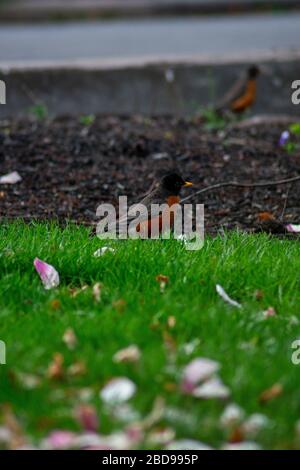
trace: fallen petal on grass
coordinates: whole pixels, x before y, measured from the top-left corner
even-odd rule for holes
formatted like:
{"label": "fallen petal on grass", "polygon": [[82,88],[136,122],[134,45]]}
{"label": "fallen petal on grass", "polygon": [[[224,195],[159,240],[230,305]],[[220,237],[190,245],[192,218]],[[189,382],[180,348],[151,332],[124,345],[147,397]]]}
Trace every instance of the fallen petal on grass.
{"label": "fallen petal on grass", "polygon": [[101,292],[102,284],[98,282],[99,283],[96,283],[93,287],[93,296],[96,302],[100,302],[101,298]]}
{"label": "fallen petal on grass", "polygon": [[262,430],[266,428],[269,424],[269,420],[265,415],[258,413],[256,413],[252,415],[243,423],[242,428],[243,431],[246,436],[251,438],[256,437],[257,434]]}
{"label": "fallen petal on grass", "polygon": [[244,411],[242,408],[235,404],[229,404],[225,409],[222,414],[220,418],[220,423],[222,428],[227,429],[231,429],[241,423],[245,415]]}
{"label": "fallen petal on grass", "polygon": [[110,247],[105,246],[103,247],[98,249],[94,252],[93,256],[95,257],[99,257],[103,256],[106,252],[109,252],[114,253],[115,251],[114,249]]}
{"label": "fallen petal on grass", "polygon": [[50,434],[43,442],[43,443],[42,447],[46,449],[53,450],[58,450],[67,449],[71,447],[76,436],[76,434],[72,432],[65,430],[55,430],[50,433]]}
{"label": "fallen petal on grass", "polygon": [[48,378],[53,379],[55,380],[60,379],[63,377],[64,373],[63,367],[64,359],[63,355],[60,353],[55,353],[52,361],[49,365],[48,367],[47,374]]}
{"label": "fallen petal on grass", "polygon": [[221,285],[217,284],[216,286],[216,290],[217,292],[224,301],[235,307],[240,308],[242,307],[242,305],[236,301],[230,298]]}
{"label": "fallen petal on grass", "polygon": [[78,361],[70,365],[67,370],[68,375],[74,377],[80,377],[86,374],[87,370],[86,364],[85,361],[81,360]]}
{"label": "fallen petal on grass", "polygon": [[34,266],[40,277],[44,286],[46,290],[54,288],[58,286],[60,282],[59,275],[55,268],[51,265],[43,261],[38,258],[34,258]]}
{"label": "fallen petal on grass", "polygon": [[121,377],[119,378],[115,378],[108,382],[100,392],[100,396],[103,401],[108,404],[115,404],[122,403],[127,401],[135,395],[136,389],[136,385],[129,379],[125,377]]}
{"label": "fallen petal on grass", "polygon": [[194,440],[190,439],[180,439],[175,441],[174,441],[169,444],[164,448],[167,450],[212,450],[212,448],[206,444],[199,441]]}
{"label": "fallen petal on grass", "polygon": [[131,345],[126,348],[122,349],[115,353],[113,357],[113,361],[116,363],[133,363],[138,362],[141,356],[140,350],[139,349],[137,345]]}
{"label": "fallen petal on grass", "polygon": [[210,379],[203,384],[197,387],[193,390],[192,395],[197,398],[206,399],[227,399],[230,395],[230,391],[228,387],[226,387],[218,377],[215,377]]}
{"label": "fallen petal on grass", "polygon": [[160,292],[163,293],[169,281],[169,277],[165,275],[161,274],[160,274],[156,276],[156,281],[159,283],[160,287]]}
{"label": "fallen petal on grass", "polygon": [[17,171],[13,171],[13,172],[7,174],[0,177],[0,184],[15,184],[21,181],[23,179]]}
{"label": "fallen petal on grass", "polygon": [[266,318],[276,316],[276,312],[274,308],[270,306],[271,307],[269,307],[264,311],[263,312],[263,316],[266,320]]}
{"label": "fallen petal on grass", "polygon": [[227,450],[236,451],[245,450],[249,451],[254,450],[260,450],[261,448],[256,442],[248,441],[242,441],[244,442],[236,443],[231,443],[225,444],[222,448],[222,450]]}
{"label": "fallen petal on grass", "polygon": [[188,393],[194,390],[195,385],[201,382],[210,378],[218,371],[220,366],[217,362],[207,358],[195,358],[184,368],[183,372],[182,389]]}
{"label": "fallen petal on grass", "polygon": [[76,349],[75,348],[77,344],[77,338],[72,328],[68,328],[64,333],[63,337],[63,341],[70,350]]}

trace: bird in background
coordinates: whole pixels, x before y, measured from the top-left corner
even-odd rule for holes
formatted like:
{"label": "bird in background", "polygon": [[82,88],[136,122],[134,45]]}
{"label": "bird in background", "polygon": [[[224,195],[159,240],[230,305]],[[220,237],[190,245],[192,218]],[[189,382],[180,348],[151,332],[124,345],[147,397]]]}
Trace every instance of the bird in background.
{"label": "bird in background", "polygon": [[216,112],[222,114],[223,112],[230,111],[237,114],[241,113],[245,111],[254,104],[256,99],[257,83],[257,78],[261,70],[255,65],[253,65],[248,68],[246,75],[244,72],[242,75],[233,85],[218,103],[216,104],[215,109]]}
{"label": "bird in background", "polygon": [[[136,227],[136,231],[142,236],[148,237],[161,234],[166,221],[169,220],[171,229],[174,222],[174,213],[172,210],[172,206],[180,203],[180,193],[183,187],[190,187],[194,184],[188,181],[185,181],[178,173],[173,172],[165,175],[159,180],[154,182],[145,197],[137,204],[132,207],[133,211],[140,203],[147,208],[148,214],[145,218],[141,217],[141,220]],[[119,219],[119,233],[124,233],[128,226],[137,216],[133,216],[127,215],[127,218],[123,218]],[[153,211],[152,204],[156,204],[161,205],[165,203],[166,207],[161,213],[159,210]]]}

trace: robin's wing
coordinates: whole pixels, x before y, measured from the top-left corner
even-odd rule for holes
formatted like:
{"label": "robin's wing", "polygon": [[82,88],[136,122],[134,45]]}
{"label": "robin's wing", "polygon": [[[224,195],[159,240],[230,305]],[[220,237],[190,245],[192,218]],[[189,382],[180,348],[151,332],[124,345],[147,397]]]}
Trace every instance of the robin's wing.
{"label": "robin's wing", "polygon": [[236,80],[232,86],[220,100],[216,103],[215,108],[216,111],[220,111],[225,108],[229,107],[231,103],[244,94],[246,86],[246,78],[247,78],[244,72],[243,72],[239,78],[240,79]]}

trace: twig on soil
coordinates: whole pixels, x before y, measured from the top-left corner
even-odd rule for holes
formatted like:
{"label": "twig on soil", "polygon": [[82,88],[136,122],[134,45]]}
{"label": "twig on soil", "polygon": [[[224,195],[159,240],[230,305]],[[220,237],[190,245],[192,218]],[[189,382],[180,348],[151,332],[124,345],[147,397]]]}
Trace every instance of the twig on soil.
{"label": "twig on soil", "polygon": [[216,189],[223,187],[233,186],[234,187],[243,187],[247,188],[256,187],[262,187],[278,185],[295,182],[296,181],[300,180],[300,176],[297,176],[285,179],[276,181],[265,182],[253,183],[248,183],[228,182],[218,183],[214,185],[210,186],[207,187],[197,191],[192,194],[181,200],[181,203],[185,202],[190,199],[196,195],[200,194]]}
{"label": "twig on soil", "polygon": [[292,183],[290,183],[287,189],[286,195],[283,208],[280,216],[279,219],[281,222],[283,219],[284,215],[287,205],[288,198],[290,190],[292,186]]}

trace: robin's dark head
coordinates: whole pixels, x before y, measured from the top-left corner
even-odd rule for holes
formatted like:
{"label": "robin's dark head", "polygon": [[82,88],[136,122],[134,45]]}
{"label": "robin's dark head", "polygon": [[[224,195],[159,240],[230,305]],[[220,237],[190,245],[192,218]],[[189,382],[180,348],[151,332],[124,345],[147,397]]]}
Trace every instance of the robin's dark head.
{"label": "robin's dark head", "polygon": [[248,68],[248,78],[250,79],[254,79],[258,76],[260,72],[259,68],[255,65],[253,65]]}
{"label": "robin's dark head", "polygon": [[180,191],[183,187],[187,187],[192,186],[192,183],[184,180],[181,176],[176,173],[169,173],[162,178],[160,183],[162,188],[172,195],[178,195]]}

